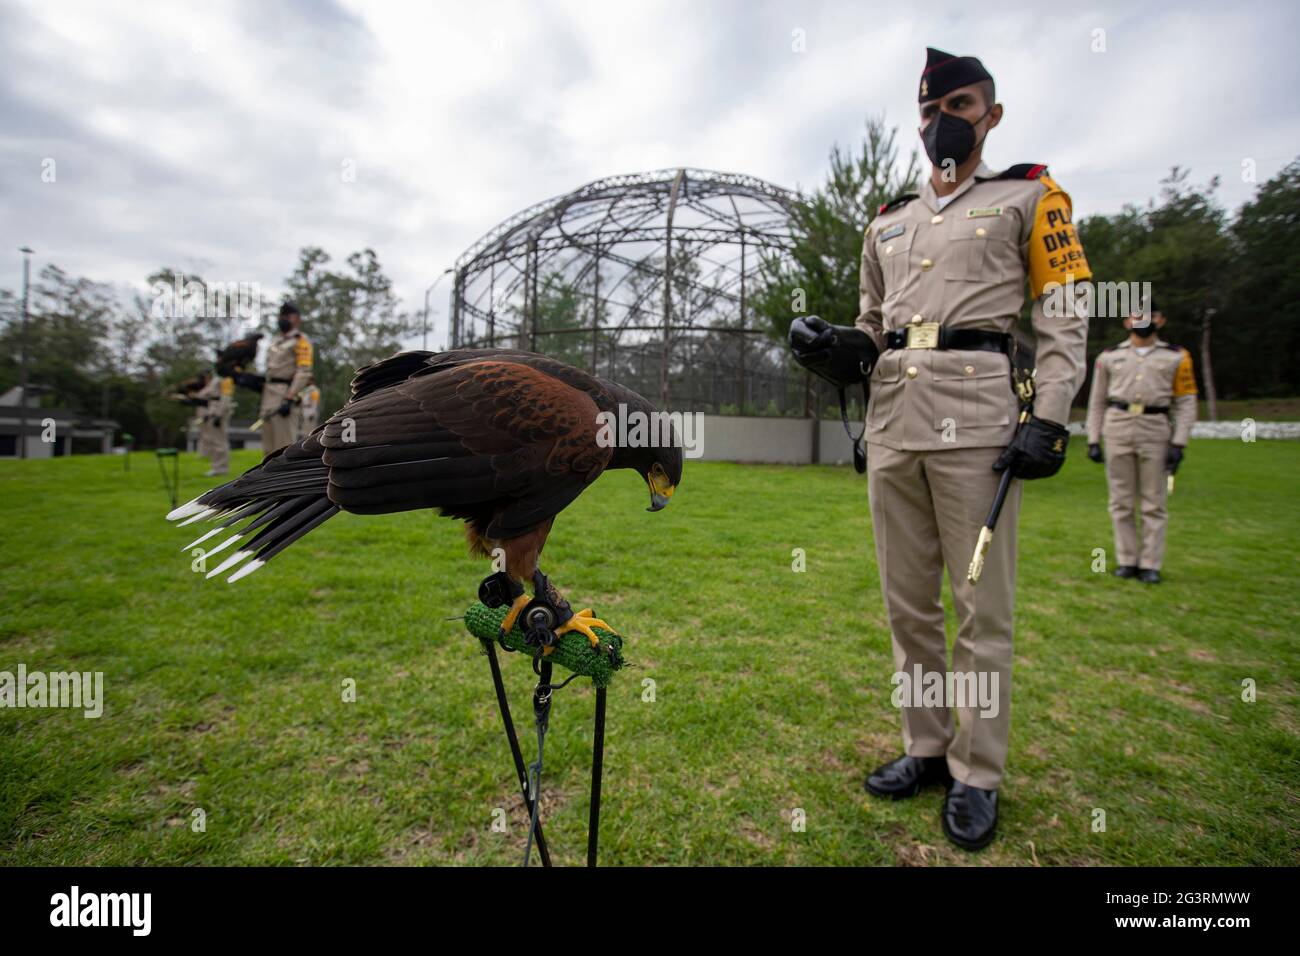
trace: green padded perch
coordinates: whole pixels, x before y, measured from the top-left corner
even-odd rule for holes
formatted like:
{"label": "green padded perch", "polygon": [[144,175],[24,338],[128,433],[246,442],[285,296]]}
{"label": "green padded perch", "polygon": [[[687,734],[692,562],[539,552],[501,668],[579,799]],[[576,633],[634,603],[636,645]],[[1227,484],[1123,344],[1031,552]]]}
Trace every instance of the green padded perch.
{"label": "green padded perch", "polygon": [[[607,687],[615,671],[625,666],[622,635],[597,627],[593,629],[604,645],[609,644],[614,648],[613,660],[602,651],[594,648],[583,634],[571,631],[561,635],[549,660],[581,676],[589,677],[597,687]],[[467,630],[482,641],[495,641],[508,610],[507,606],[491,609],[477,601],[467,609],[464,619]],[[517,624],[505,637],[504,644],[512,650],[532,655],[533,649],[525,644],[523,632]]]}

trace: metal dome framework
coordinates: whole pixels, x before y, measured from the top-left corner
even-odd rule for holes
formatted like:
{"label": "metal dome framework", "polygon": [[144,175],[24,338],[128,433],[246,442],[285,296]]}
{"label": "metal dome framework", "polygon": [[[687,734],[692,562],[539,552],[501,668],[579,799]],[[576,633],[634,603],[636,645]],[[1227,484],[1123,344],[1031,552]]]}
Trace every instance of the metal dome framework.
{"label": "metal dome framework", "polygon": [[451,300],[451,347],[517,347],[552,355],[629,386],[669,407],[684,411],[786,413],[802,400],[802,377],[792,376],[787,357],[755,322],[750,303],[764,259],[787,257],[793,241],[792,209],[801,201],[796,193],[747,175],[678,168],[605,178],[518,212],[478,240],[457,260]]}

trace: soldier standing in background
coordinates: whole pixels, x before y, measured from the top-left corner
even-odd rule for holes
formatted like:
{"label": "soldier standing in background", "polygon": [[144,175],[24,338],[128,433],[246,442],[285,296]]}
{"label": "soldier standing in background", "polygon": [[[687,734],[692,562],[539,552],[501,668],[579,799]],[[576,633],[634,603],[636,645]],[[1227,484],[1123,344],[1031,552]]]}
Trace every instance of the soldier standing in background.
{"label": "soldier standing in background", "polygon": [[[1197,413],[1197,390],[1191,356],[1185,349],[1159,340],[1157,332],[1165,323],[1165,317],[1151,299],[1144,308],[1124,320],[1130,334],[1126,340],[1103,351],[1096,359],[1087,412],[1088,457],[1095,462],[1105,462],[1117,565],[1114,575],[1151,584],[1160,583],[1167,522],[1167,479],[1180,465]],[[1139,505],[1141,514],[1140,549],[1137,515]]]}
{"label": "soldier standing in background", "polygon": [[[1066,458],[1068,409],[1085,373],[1087,310],[1072,286],[1092,277],[1072,223],[1070,199],[1039,164],[1021,164],[996,173],[982,163],[982,142],[1003,116],[992,79],[979,60],[931,49],[918,87],[922,140],[933,169],[920,191],[886,202],[864,236],[860,284],[860,313],[855,327],[830,326],[818,318],[796,319],[790,338],[797,358],[814,372],[830,368],[839,382],[869,376],[871,390],[866,426],[868,487],[882,589],[890,622],[897,673],[946,676],[950,669],[941,591],[946,565],[958,624],[951,671],[984,676],[997,691],[996,706],[984,709],[971,701],[901,707],[904,754],[869,773],[865,787],[874,797],[913,798],[927,784],[948,785],[941,818],[944,832],[959,847],[978,850],[994,838],[999,790],[1008,751],[1017,524],[1021,482],[1012,483],[978,588],[967,579],[968,564],[1004,469],[1020,480],[1054,476]],[[1018,402],[1012,387],[1013,330],[1023,304],[1026,278],[1034,298],[1032,322],[1037,338],[1034,412],[1017,432]]]}
{"label": "soldier standing in background", "polygon": [[295,441],[300,427],[299,395],[312,383],[313,350],[310,340],[300,330],[301,319],[297,306],[291,302],[285,302],[278,312],[278,333],[269,345],[260,413],[263,421],[261,436],[264,456],[268,456]]}
{"label": "soldier standing in background", "polygon": [[229,428],[233,405],[234,382],[232,378],[208,374],[206,384],[195,395],[203,403],[198,406],[199,434],[197,453],[209,458],[210,466],[204,477],[210,477],[228,474],[229,467]]}

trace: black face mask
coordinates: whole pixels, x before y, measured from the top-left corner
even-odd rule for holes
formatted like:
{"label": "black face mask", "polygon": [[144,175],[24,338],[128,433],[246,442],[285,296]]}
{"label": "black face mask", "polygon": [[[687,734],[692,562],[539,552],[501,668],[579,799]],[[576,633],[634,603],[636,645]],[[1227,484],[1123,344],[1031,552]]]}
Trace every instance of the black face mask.
{"label": "black face mask", "polygon": [[278,328],[281,333],[286,333],[290,331],[292,327],[292,323],[290,319],[286,317],[279,317],[277,324]]}
{"label": "black face mask", "polygon": [[[943,167],[948,160],[955,166],[959,166],[969,158],[977,146],[975,126],[967,120],[941,111],[922,131],[921,136],[927,155],[936,167]],[[991,107],[980,117],[981,121],[991,111]]]}

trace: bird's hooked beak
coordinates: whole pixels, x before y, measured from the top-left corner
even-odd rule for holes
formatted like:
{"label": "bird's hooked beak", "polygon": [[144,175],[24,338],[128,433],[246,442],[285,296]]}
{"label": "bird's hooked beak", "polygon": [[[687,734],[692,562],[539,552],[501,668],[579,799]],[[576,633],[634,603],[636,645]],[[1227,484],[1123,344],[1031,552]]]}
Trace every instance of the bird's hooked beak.
{"label": "bird's hooked beak", "polygon": [[669,481],[667,475],[657,463],[648,475],[646,480],[650,490],[651,498],[651,504],[647,511],[654,512],[661,510],[667,506],[675,490],[675,486]]}

